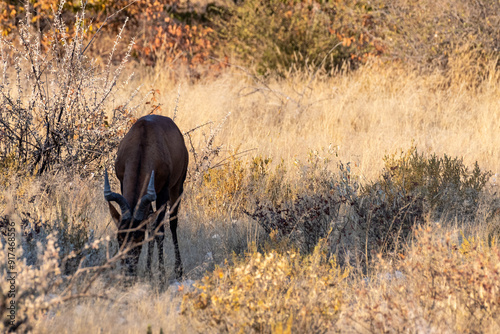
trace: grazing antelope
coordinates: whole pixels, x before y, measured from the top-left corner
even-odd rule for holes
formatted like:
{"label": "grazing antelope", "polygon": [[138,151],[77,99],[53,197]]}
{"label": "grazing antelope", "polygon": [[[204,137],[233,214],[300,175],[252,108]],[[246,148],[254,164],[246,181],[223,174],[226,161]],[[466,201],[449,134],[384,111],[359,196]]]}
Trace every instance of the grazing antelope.
{"label": "grazing antelope", "polygon": [[[109,205],[110,212],[118,228],[117,237],[121,249],[128,246],[142,242],[145,238],[147,229],[158,232],[149,244],[146,269],[150,271],[153,257],[154,241],[157,241],[160,268],[164,267],[163,258],[163,246],[164,226],[162,222],[165,215],[165,204],[170,204],[170,228],[172,235],[175,252],[175,272],[178,280],[182,277],[183,272],[176,231],[178,222],[177,215],[188,165],[188,153],[183,136],[176,124],[170,118],[157,115],[149,115],[141,118],[132,126],[119,145],[115,166],[116,177],[120,180],[122,195],[112,192],[110,188],[107,171],[105,175],[104,195]],[[129,274],[135,274],[141,249],[135,246],[125,260]],[[119,205],[121,213],[117,211],[111,202],[115,202]],[[153,213],[152,204],[155,200],[157,211]]]}

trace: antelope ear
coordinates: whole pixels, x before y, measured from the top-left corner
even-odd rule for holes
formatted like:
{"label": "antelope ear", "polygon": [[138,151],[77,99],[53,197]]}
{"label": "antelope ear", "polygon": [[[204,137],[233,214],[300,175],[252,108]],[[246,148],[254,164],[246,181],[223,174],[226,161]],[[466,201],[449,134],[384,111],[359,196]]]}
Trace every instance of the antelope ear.
{"label": "antelope ear", "polygon": [[118,228],[121,220],[121,216],[120,214],[110,202],[108,202],[110,212],[113,219]]}

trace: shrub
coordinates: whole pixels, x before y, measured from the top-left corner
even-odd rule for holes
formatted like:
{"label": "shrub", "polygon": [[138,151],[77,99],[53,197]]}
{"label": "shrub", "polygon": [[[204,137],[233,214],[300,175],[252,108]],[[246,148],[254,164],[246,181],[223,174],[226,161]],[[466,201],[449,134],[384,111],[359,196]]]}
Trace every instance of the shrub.
{"label": "shrub", "polygon": [[[205,10],[197,10],[190,3],[186,4],[179,0],[157,1],[140,0],[134,3],[126,1],[107,2],[107,11],[111,12],[123,9],[122,17],[131,17],[133,29],[128,29],[127,36],[137,36],[137,42],[134,46],[133,56],[140,62],[149,65],[165,62],[170,65],[179,64],[187,65],[193,77],[200,76],[194,69],[200,65],[207,65],[212,52],[213,41],[208,38],[214,31],[204,22]],[[134,28],[141,27],[141,33],[138,37]],[[218,65],[211,67],[211,70],[217,69]]]}
{"label": "shrub", "polygon": [[[334,152],[326,150],[320,151],[310,151],[308,157],[305,162],[296,160],[292,170],[287,170],[283,160],[272,171],[268,166],[272,160],[259,157],[253,159],[251,167],[250,189],[257,193],[247,204],[243,211],[258,222],[266,233],[281,241],[285,239],[302,251],[311,252],[320,238],[325,238],[331,229],[331,220],[338,215],[339,206],[341,201],[333,190],[336,182],[335,174],[330,170],[330,157]],[[291,177],[296,177],[293,182]],[[319,154],[325,154],[324,158]]]}
{"label": "shrub", "polygon": [[[19,44],[11,43],[2,38],[0,44],[2,71],[0,90],[0,123],[2,127],[0,134],[0,157],[2,161],[12,159],[16,160],[17,168],[25,168],[31,173],[42,174],[51,169],[59,169],[71,167],[83,174],[87,172],[91,164],[100,166],[103,160],[117,145],[130,117],[129,104],[137,92],[123,105],[114,110],[113,120],[109,119],[105,109],[109,97],[128,81],[120,82],[119,78],[128,58],[128,53],[116,69],[112,68],[111,60],[115,48],[111,51],[110,60],[102,72],[97,63],[86,56],[85,32],[87,28],[84,23],[84,10],[77,14],[73,35],[69,35],[62,17],[62,6],[55,15],[53,29],[41,38],[32,28],[30,15],[28,10],[24,21],[19,24]],[[40,42],[44,38],[48,38],[50,47],[46,49]],[[118,35],[116,43],[122,37]]]}
{"label": "shrub", "polygon": [[220,163],[216,163],[211,160],[220,153],[220,147],[213,153],[209,153],[214,149],[208,147],[195,155],[194,172],[191,180],[199,185],[196,199],[199,203],[203,203],[207,212],[215,217],[227,214],[237,217],[254,204],[256,197],[265,202],[269,201],[275,203],[282,202],[293,196],[289,184],[282,181],[286,175],[286,171],[282,163],[272,168],[271,164],[272,160],[268,158],[255,157],[248,161],[244,161],[238,158],[239,153],[236,151]]}
{"label": "shrub", "polygon": [[348,272],[339,268],[334,258],[328,258],[323,248],[319,246],[311,255],[302,258],[297,252],[291,251],[281,254],[273,251],[264,255],[254,252],[247,254],[244,259],[234,259],[235,264],[224,268],[220,268],[209,274],[196,286],[197,290],[184,296],[181,313],[194,328],[201,332],[288,332],[307,332],[311,333],[322,332],[336,322],[340,313],[343,296],[343,289]]}
{"label": "shrub", "polygon": [[388,181],[382,185],[378,183],[366,190],[351,202],[352,207],[355,213],[352,217],[354,222],[361,223],[360,230],[362,239],[361,240],[362,251],[365,257],[364,263],[369,265],[369,261],[375,254],[382,253],[393,253],[402,250],[402,248],[412,235],[413,228],[424,222],[424,215],[426,211],[424,209],[424,198],[417,193],[408,192],[397,184]]}
{"label": "shrub", "polygon": [[261,204],[258,200],[253,211],[246,213],[251,217],[257,221],[267,234],[273,238],[278,238],[279,242],[287,241],[290,246],[299,248],[302,252],[307,253],[312,251],[320,239],[328,236],[333,224],[332,220],[338,218],[341,200],[333,196],[316,194],[299,196],[292,202],[284,202],[277,205]]}
{"label": "shrub", "polygon": [[[102,265],[84,268],[79,265],[79,251],[72,251],[63,257],[58,243],[61,239],[52,234],[46,235],[44,240],[38,240],[36,264],[28,264],[26,260],[32,254],[25,254],[21,245],[22,236],[17,233],[19,223],[16,218],[7,217],[4,221],[8,230],[8,236],[2,239],[0,250],[4,255],[0,261],[0,311],[3,317],[0,327],[1,332],[31,332],[36,321],[63,304],[71,300],[82,298],[100,297],[107,298],[106,292],[94,293],[91,288],[101,274],[126,256],[126,252],[119,251],[115,256],[106,258]],[[97,250],[100,245],[109,243],[109,238],[85,244],[85,249]],[[72,271],[64,273],[64,264],[73,263]]]}
{"label": "shrub", "polygon": [[[247,199],[247,191],[243,188],[245,187],[244,180],[247,172],[244,167],[242,161],[232,158],[232,160],[219,168],[210,169],[204,173],[202,183],[204,191],[207,191],[210,196],[206,198],[205,204],[208,210],[212,211],[214,215],[220,215],[222,210],[232,215],[234,211],[239,211]],[[205,197],[203,191],[198,194],[199,199]]]}
{"label": "shrub", "polygon": [[[500,296],[498,287],[500,258],[500,251],[497,245],[489,246],[479,238],[467,237],[460,246],[449,233],[445,233],[442,228],[427,226],[418,228],[415,233],[415,242],[407,249],[406,254],[390,261],[378,260],[374,269],[375,276],[360,281],[356,288],[356,297],[353,297],[351,307],[344,313],[346,330],[356,332],[361,331],[377,332],[383,329],[398,332],[404,331],[451,332],[465,332],[496,333],[499,329]],[[397,272],[398,276],[390,274]]]}
{"label": "shrub", "polygon": [[230,8],[220,16],[213,19],[217,33],[217,38],[222,41],[221,54],[227,54],[228,50],[247,63],[254,63],[259,74],[266,74],[272,71],[282,75],[293,67],[305,68],[309,66],[324,67],[327,71],[339,67],[345,62],[357,63],[368,55],[375,55],[383,49],[381,43],[377,44],[375,19],[370,13],[372,9],[367,2],[356,2],[355,6],[349,2],[305,1],[274,0],[270,1],[250,0]]}
{"label": "shrub", "polygon": [[476,162],[472,170],[465,166],[462,159],[449,157],[445,153],[441,158],[434,154],[428,156],[418,153],[416,147],[412,147],[406,152],[402,152],[399,156],[395,154],[384,157],[385,169],[378,185],[384,188],[397,186],[409,193],[424,197],[429,210],[438,217],[445,213],[454,215],[470,217],[477,211],[480,194],[492,173],[488,171],[483,173]]}

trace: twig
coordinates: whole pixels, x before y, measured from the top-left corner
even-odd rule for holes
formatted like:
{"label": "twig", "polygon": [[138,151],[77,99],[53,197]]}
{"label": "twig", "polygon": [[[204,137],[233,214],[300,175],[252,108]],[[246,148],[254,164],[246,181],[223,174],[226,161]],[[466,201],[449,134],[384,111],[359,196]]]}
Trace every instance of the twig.
{"label": "twig", "polygon": [[98,29],[82,52],[81,53],[82,56],[88,48],[93,42],[96,37],[100,32],[105,25],[106,25],[108,21],[119,13],[127,8],[137,1],[138,0],[134,0],[128,4],[114,13],[108,16]]}
{"label": "twig", "polygon": [[232,158],[234,158],[238,156],[240,156],[249,152],[257,150],[257,148],[252,148],[241,152],[239,152],[235,154],[229,156],[220,161],[210,168],[211,169],[217,168],[225,164],[224,162]]}

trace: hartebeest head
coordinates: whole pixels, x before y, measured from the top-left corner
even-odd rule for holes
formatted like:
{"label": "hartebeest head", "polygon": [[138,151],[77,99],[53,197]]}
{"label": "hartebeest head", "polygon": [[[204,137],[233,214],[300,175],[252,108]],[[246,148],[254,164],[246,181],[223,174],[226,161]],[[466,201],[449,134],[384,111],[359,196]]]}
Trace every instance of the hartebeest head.
{"label": "hartebeest head", "polygon": [[[156,194],[154,186],[154,171],[152,171],[146,192],[142,197],[135,210],[131,210],[130,206],[122,195],[111,191],[107,170],[105,170],[104,191],[104,196],[108,203],[112,217],[118,229],[117,239],[121,248],[127,241],[134,243],[139,243],[142,236],[141,230],[144,229],[147,222],[145,220],[147,217],[150,206],[152,202],[156,201]],[[122,214],[120,214],[110,202],[116,202],[119,206]],[[152,217],[156,219],[156,215]]]}

